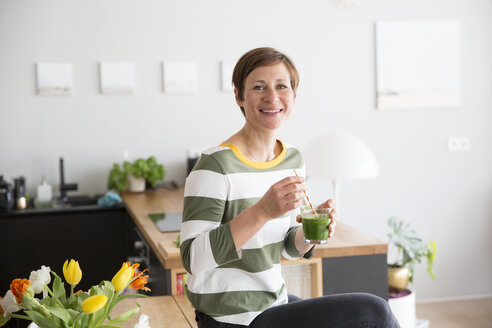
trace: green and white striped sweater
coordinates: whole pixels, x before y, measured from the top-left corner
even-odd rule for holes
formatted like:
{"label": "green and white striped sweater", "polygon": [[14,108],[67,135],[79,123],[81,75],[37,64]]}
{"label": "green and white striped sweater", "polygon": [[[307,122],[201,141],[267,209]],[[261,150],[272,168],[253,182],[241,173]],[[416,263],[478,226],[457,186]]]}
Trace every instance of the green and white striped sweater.
{"label": "green and white striped sweater", "polygon": [[295,220],[298,210],[292,211],[279,218],[271,220],[266,224],[237,253],[230,229],[229,221],[259,200],[273,184],[286,177],[295,175],[294,168],[304,177],[304,163],[301,155],[297,148],[282,144],[283,150],[279,156],[270,162],[254,162],[248,159],[233,145],[222,144],[204,152],[186,181],[181,238],[181,256],[184,267],[189,273],[185,288],[188,297],[195,308],[211,316],[217,321],[245,325],[249,325],[254,318],[269,307],[287,303],[287,294],[281,274],[281,255],[288,259],[297,259],[300,255],[294,245],[294,236],[299,225]]}

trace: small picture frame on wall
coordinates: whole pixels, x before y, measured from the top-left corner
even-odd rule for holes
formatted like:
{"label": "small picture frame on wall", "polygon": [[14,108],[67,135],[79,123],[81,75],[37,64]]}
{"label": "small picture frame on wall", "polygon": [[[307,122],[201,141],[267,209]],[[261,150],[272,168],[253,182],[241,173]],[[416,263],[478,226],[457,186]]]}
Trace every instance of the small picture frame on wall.
{"label": "small picture frame on wall", "polygon": [[135,92],[135,68],[133,62],[100,62],[100,89],[102,94],[131,94]]}
{"label": "small picture frame on wall", "polygon": [[192,61],[181,62],[163,62],[163,88],[165,93],[181,93],[196,92],[198,89],[198,80],[197,63]]}
{"label": "small picture frame on wall", "polygon": [[66,96],[71,95],[73,87],[72,84],[72,63],[36,63],[37,87],[37,94],[45,96]]}

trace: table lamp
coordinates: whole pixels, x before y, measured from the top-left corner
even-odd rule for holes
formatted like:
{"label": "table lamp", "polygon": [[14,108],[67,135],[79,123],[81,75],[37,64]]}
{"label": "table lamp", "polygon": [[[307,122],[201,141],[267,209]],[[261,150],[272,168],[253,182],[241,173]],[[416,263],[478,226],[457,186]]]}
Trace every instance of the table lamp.
{"label": "table lamp", "polygon": [[304,151],[304,155],[306,162],[306,170],[307,176],[317,179],[328,179],[332,181],[333,187],[333,197],[338,218],[340,217],[339,204],[340,206],[339,184],[341,180],[362,179],[377,177],[379,174],[379,166],[375,155],[371,148],[362,140],[354,136],[335,133],[331,133],[317,138],[308,144]]}

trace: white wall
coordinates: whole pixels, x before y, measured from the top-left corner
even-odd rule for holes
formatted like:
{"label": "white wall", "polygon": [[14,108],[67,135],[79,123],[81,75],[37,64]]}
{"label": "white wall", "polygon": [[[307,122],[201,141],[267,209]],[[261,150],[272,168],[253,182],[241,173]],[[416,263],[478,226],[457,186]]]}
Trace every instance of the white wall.
{"label": "white wall", "polygon": [[[408,219],[425,240],[434,239],[438,245],[435,282],[425,272],[425,265],[419,265],[416,280],[419,300],[492,294],[492,239],[488,236],[492,229],[492,89],[492,3],[488,0],[436,0],[432,1],[390,0],[359,1],[358,6],[348,10],[334,8],[328,0],[170,1],[149,0],[131,1],[0,0],[0,173],[9,179],[21,175],[27,177],[28,191],[32,192],[44,174],[55,188],[58,183],[58,157],[64,156],[67,182],[78,182],[80,193],[103,193],[112,162],[121,162],[125,148],[132,159],[153,154],[167,167],[167,179],[184,183],[186,149],[216,145],[242,126],[243,120],[231,93],[220,91],[219,60],[235,59],[252,47],[270,45],[285,51],[295,60],[301,75],[296,111],[282,133],[283,139],[302,148],[312,139],[332,129],[361,137],[373,147],[380,161],[381,177],[372,180],[341,183],[341,213],[345,222],[386,241],[386,220],[394,214]],[[384,19],[424,19],[428,18],[458,18],[462,25],[462,103],[461,108],[383,112],[375,109],[374,22]],[[35,95],[35,62],[73,62],[74,94],[69,97],[45,97]],[[135,61],[137,89],[134,95],[101,95],[98,91],[98,65],[99,61]],[[200,81],[199,91],[191,96],[162,93],[161,64],[164,60],[194,60],[198,62]],[[472,145],[468,152],[446,152],[446,141],[449,136],[469,136]],[[329,184],[311,180],[312,199],[320,200],[332,192]]]}

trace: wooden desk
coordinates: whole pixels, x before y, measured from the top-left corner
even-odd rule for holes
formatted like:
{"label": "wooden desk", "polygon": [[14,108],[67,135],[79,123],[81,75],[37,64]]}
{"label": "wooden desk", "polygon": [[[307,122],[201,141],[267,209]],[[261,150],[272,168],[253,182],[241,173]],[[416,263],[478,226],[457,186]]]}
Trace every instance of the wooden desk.
{"label": "wooden desk", "polygon": [[[387,285],[387,273],[386,264],[387,244],[373,237],[339,222],[337,226],[335,236],[324,245],[316,246],[314,257],[310,262],[304,262],[312,265],[311,272],[312,295],[317,296],[343,292],[361,291],[373,293],[387,299],[388,294]],[[171,270],[171,277],[174,277],[176,272],[184,272],[179,250],[174,243],[179,232],[161,233],[147,214],[167,212],[178,212],[182,211],[184,195],[184,187],[176,189],[166,189],[160,188],[142,193],[126,193],[122,195],[127,209],[139,230],[155,253],[164,268]],[[282,264],[301,263],[297,261],[282,261]]]}
{"label": "wooden desk", "polygon": [[195,320],[195,310],[186,296],[187,295],[174,295],[172,296],[175,301],[183,314],[186,318],[191,327],[197,327],[197,324]]}
{"label": "wooden desk", "polygon": [[181,308],[172,296],[156,296],[148,298],[129,298],[122,301],[117,305],[113,311],[112,316],[113,318],[122,313],[135,307],[137,302],[141,307],[140,311],[132,318],[126,322],[121,324],[122,327],[133,328],[142,313],[149,317],[149,323],[150,327],[169,328],[184,328],[197,327],[193,316],[193,322],[189,322],[189,308],[192,309],[190,303],[187,304],[181,301],[183,308],[188,309],[187,316],[182,312]]}

